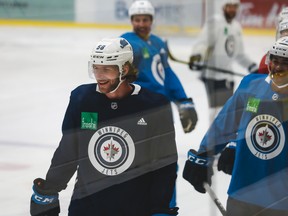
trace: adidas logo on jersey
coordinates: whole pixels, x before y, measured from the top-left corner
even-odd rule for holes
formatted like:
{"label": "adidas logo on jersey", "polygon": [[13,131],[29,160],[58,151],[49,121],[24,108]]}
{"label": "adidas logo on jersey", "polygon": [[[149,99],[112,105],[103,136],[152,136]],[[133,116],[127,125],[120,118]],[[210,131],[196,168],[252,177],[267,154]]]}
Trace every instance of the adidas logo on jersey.
{"label": "adidas logo on jersey", "polygon": [[147,124],[144,119],[145,118],[141,118],[137,123],[137,125],[147,125]]}

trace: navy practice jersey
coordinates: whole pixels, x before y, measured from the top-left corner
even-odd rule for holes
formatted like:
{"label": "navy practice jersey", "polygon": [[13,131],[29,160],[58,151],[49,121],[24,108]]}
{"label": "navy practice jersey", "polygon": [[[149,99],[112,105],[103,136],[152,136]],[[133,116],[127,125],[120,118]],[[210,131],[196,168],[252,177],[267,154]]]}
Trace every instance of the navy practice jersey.
{"label": "navy practice jersey", "polygon": [[[73,195],[73,199],[82,198],[117,184],[120,184],[149,172],[154,171],[177,162],[177,153],[175,139],[175,134],[170,103],[163,95],[150,92],[142,88],[138,85],[133,85],[134,90],[131,94],[120,100],[111,100],[104,94],[99,93],[96,89],[97,84],[89,84],[80,86],[72,91],[69,104],[66,112],[62,127],[63,135],[60,143],[54,154],[51,166],[45,179],[59,191],[65,188],[68,182],[77,169],[77,179]],[[167,189],[164,182],[175,181],[175,175],[176,169],[171,172],[153,177],[161,179],[160,188],[164,187],[162,191]],[[162,190],[154,190],[157,193]]]}
{"label": "navy practice jersey", "polygon": [[266,207],[276,209],[288,210],[288,201],[287,197],[288,185],[288,172],[287,168],[288,162],[288,144],[287,140],[288,124],[288,95],[278,94],[271,89],[271,79],[266,75],[252,74],[247,76],[243,79],[234,95],[227,102],[209,129],[201,143],[199,151],[204,151],[215,147],[216,153],[220,152],[228,142],[233,141],[237,142],[235,162],[231,181],[228,192],[229,196],[239,200]]}
{"label": "navy practice jersey", "polygon": [[136,83],[150,90],[164,95],[171,101],[176,101],[187,98],[186,94],[178,78],[168,63],[167,47],[165,43],[158,37],[152,34],[150,35],[148,40],[146,41],[140,38],[137,34],[133,32],[129,32],[122,35],[121,37],[125,38],[132,45],[134,58],[133,62],[139,72],[138,77],[135,83]]}

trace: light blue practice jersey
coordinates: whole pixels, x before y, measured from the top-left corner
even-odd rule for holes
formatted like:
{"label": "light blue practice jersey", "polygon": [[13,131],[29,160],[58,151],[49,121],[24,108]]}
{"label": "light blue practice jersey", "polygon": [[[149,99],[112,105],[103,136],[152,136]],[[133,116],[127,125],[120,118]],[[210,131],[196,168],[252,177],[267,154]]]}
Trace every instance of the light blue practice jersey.
{"label": "light blue practice jersey", "polygon": [[237,142],[235,163],[230,184],[228,191],[229,196],[239,200],[253,204],[275,209],[288,210],[288,144],[287,140],[288,124],[288,95],[276,93],[271,88],[271,79],[266,75],[252,74],[245,77],[240,84],[234,95],[228,100],[219,114],[209,129],[201,143],[199,151],[205,151],[215,148],[215,153],[219,153],[225,146],[228,142],[233,141]]}
{"label": "light blue practice jersey", "polygon": [[178,78],[168,63],[167,47],[165,42],[158,37],[152,34],[150,35],[148,40],[146,41],[142,39],[136,34],[133,32],[129,32],[122,35],[121,37],[125,38],[132,45],[134,57],[134,64],[138,70],[138,79],[134,82],[150,90],[164,95],[171,101],[176,101],[187,98],[186,94]]}

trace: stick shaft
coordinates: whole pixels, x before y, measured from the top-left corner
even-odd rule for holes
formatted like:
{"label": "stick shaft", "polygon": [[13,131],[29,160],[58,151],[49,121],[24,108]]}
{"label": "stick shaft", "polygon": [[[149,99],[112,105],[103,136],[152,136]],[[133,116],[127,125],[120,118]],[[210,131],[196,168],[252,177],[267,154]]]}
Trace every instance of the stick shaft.
{"label": "stick shaft", "polygon": [[215,193],[209,185],[208,183],[204,183],[203,186],[210,196],[211,198],[214,202],[222,214],[224,216],[226,216],[227,212],[226,214],[226,210],[223,206],[218,198]]}
{"label": "stick shaft", "polygon": [[[214,70],[214,71],[223,73],[228,74],[234,75],[242,77],[246,75],[239,73],[227,70],[220,68],[215,67],[206,65],[198,64],[195,63],[196,67],[197,65],[203,69],[207,69]],[[175,58],[170,51],[169,46],[168,48],[168,43],[166,40],[166,42],[168,53],[169,58],[174,61],[185,64],[189,65],[189,62],[187,61],[182,60]]]}

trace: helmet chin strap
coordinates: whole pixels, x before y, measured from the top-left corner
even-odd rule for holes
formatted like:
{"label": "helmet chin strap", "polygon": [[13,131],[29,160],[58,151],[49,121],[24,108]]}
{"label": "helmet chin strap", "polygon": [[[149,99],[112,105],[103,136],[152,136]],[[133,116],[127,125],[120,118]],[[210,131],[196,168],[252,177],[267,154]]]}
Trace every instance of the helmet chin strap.
{"label": "helmet chin strap", "polygon": [[119,66],[121,65],[118,65],[119,69],[119,72],[120,76],[118,77],[119,81],[119,82],[115,89],[109,92],[109,93],[113,93],[118,89],[125,79],[122,78],[123,74],[123,67],[122,69],[123,65]]}
{"label": "helmet chin strap", "polygon": [[288,87],[288,83],[282,85],[278,85],[273,79],[273,77],[272,79],[273,73],[272,74],[271,69],[268,63],[268,66],[269,76],[274,85],[278,88],[281,89]]}
{"label": "helmet chin strap", "polygon": [[115,89],[109,92],[110,93],[114,93],[119,87],[123,82],[125,79],[122,79],[122,77],[120,74],[119,78],[119,82]]}
{"label": "helmet chin strap", "polygon": [[271,79],[273,83],[277,88],[282,89],[288,87],[288,83],[281,85],[276,84],[272,78]]}

